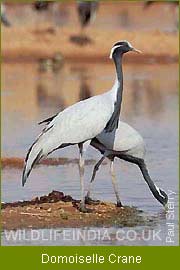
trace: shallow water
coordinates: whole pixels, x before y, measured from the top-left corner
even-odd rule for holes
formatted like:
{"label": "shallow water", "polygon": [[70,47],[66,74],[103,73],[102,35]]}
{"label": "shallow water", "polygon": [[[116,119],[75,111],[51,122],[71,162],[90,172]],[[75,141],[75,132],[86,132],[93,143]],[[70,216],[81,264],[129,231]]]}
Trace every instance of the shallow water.
{"label": "shallow water", "polygon": [[[106,240],[98,238],[92,241],[85,238],[84,242],[78,239],[66,241],[61,237],[55,242],[49,239],[48,243],[40,238],[36,241],[21,240],[15,243],[19,245],[48,245],[77,245],[81,244],[88,245],[106,244],[111,245],[174,245],[178,243],[178,151],[177,147],[178,143],[178,64],[161,65],[154,63],[137,65],[131,64],[124,64],[124,92],[121,119],[136,128],[144,138],[147,150],[146,159],[151,176],[158,186],[165,190],[169,195],[172,190],[175,194],[171,195],[174,208],[174,219],[169,221],[161,206],[152,196],[138,169],[133,165],[117,160],[115,162],[115,168],[122,202],[126,205],[135,206],[142,210],[152,218],[156,220],[156,225],[142,226],[133,229],[139,234],[144,231],[161,230],[161,240],[155,239],[143,240],[139,241],[136,239],[132,241],[125,237],[123,241],[112,238]],[[109,89],[112,85],[114,77],[114,68],[112,64],[90,64],[66,63],[55,72],[52,71],[50,65],[47,71],[40,71],[38,63],[3,63],[2,68],[2,157],[25,157],[28,148],[43,127],[37,125],[38,121],[50,116],[81,99],[101,93]],[[2,170],[2,201],[6,202],[27,199],[47,193],[53,190],[60,190],[79,199],[79,178],[77,165],[72,164],[61,166],[38,166],[32,173],[25,187],[21,188],[21,178],[22,170],[6,168]],[[112,187],[109,172],[109,165],[107,161],[98,172],[93,193],[94,197],[103,200],[116,202]],[[73,146],[57,152],[50,156],[56,156],[73,158],[78,157],[78,150]],[[174,223],[174,243],[165,242],[168,232],[168,222]],[[87,159],[97,159],[101,156],[94,149],[90,148],[86,156]],[[93,166],[89,164],[86,168],[86,185],[90,178]],[[2,237],[4,245],[13,245],[14,241],[8,241],[4,233]],[[109,228],[110,233],[114,234],[117,228]],[[49,234],[50,230],[44,230],[45,234]],[[26,231],[28,236],[30,231]],[[86,228],[90,230],[95,228]]]}

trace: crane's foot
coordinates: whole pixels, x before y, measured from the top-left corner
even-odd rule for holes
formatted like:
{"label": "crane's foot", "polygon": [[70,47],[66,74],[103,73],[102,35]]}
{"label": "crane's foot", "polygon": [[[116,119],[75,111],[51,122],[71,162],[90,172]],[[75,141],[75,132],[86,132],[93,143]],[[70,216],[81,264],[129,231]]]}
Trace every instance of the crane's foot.
{"label": "crane's foot", "polygon": [[116,206],[120,208],[124,207],[123,206],[121,202],[122,201],[117,201],[117,202]]}
{"label": "crane's foot", "polygon": [[98,205],[100,202],[100,200],[94,200],[88,196],[86,196],[85,199],[85,203],[91,205]]}
{"label": "crane's foot", "polygon": [[92,212],[92,210],[87,208],[86,207],[84,204],[80,203],[79,207],[79,211],[83,213],[88,213]]}

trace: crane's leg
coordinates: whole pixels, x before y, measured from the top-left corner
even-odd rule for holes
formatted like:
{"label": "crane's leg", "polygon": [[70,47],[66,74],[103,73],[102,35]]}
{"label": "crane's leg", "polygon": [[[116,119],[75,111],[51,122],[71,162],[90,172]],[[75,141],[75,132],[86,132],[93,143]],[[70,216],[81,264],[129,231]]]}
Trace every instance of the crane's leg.
{"label": "crane's leg", "polygon": [[81,200],[80,204],[79,209],[81,212],[88,212],[88,210],[85,206],[84,188],[84,159],[83,155],[90,143],[90,141],[86,141],[88,142],[78,144],[79,148],[79,171],[80,177],[81,193]]}
{"label": "crane's leg", "polygon": [[92,177],[90,182],[87,194],[85,197],[85,202],[89,204],[94,203],[99,203],[99,200],[95,200],[91,199],[90,195],[92,190],[92,186],[95,179],[96,174],[101,164],[106,157],[107,156],[103,156],[95,165],[93,171]]}
{"label": "crane's leg", "polygon": [[144,179],[148,185],[151,191],[154,196],[165,208],[167,207],[168,197],[166,193],[162,190],[157,187],[152,180],[150,176],[145,163],[144,160],[138,160],[137,164],[139,167],[141,171],[144,178]]}
{"label": "crane's leg", "polygon": [[112,181],[113,186],[117,201],[117,207],[122,207],[122,204],[121,203],[119,194],[118,189],[116,178],[114,170],[114,160],[111,160],[110,167],[110,169]]}
{"label": "crane's leg", "polygon": [[168,200],[168,197],[166,193],[162,190],[157,187],[152,180],[150,176],[145,163],[143,159],[131,156],[130,155],[120,154],[118,157],[129,162],[136,164],[140,169],[145,181],[148,185],[152,193],[157,200],[166,208]]}

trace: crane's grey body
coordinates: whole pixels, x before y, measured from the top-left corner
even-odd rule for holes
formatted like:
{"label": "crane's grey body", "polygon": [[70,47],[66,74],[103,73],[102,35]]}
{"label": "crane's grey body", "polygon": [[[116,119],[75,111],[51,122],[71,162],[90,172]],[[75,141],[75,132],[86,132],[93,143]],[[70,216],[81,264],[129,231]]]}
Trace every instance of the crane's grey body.
{"label": "crane's grey body", "polygon": [[22,184],[24,185],[34,165],[42,159],[57,149],[70,145],[75,144],[79,145],[79,151],[80,155],[79,162],[79,167],[81,187],[81,200],[80,211],[86,211],[84,201],[84,160],[83,156],[92,139],[102,132],[104,129],[108,132],[112,132],[117,128],[118,124],[122,94],[123,87],[122,82],[122,58],[123,54],[129,51],[137,51],[126,41],[120,41],[113,46],[111,52],[111,57],[113,58],[116,68],[116,79],[114,85],[110,91],[105,93],[79,102],[67,108],[58,114],[53,118],[48,118],[49,122],[47,120],[47,125],[29,150],[25,160],[25,164],[22,179]]}
{"label": "crane's grey body", "polygon": [[[113,93],[111,91],[102,95],[96,96],[80,102],[73,105],[61,112],[51,121],[47,125],[43,131],[30,149],[30,150],[26,159],[26,164],[25,169],[23,175],[23,183],[25,183],[28,176],[33,166],[44,157],[45,157],[57,149],[63,147],[67,145],[76,144],[80,144],[80,151],[81,167],[85,166],[82,160],[83,150],[83,143],[90,140],[98,134],[104,129],[112,114],[114,109]],[[81,171],[80,173],[81,177],[83,174]]]}
{"label": "crane's grey body", "polygon": [[[144,158],[145,152],[145,146],[144,141],[141,135],[132,127],[126,123],[122,121],[119,121],[118,129],[115,132],[115,139],[112,135],[112,133],[108,133],[104,131],[97,135],[96,138],[100,143],[106,147],[106,151],[107,150],[115,152],[123,152],[127,154],[135,156],[135,157]],[[112,146],[113,143],[113,148]]]}

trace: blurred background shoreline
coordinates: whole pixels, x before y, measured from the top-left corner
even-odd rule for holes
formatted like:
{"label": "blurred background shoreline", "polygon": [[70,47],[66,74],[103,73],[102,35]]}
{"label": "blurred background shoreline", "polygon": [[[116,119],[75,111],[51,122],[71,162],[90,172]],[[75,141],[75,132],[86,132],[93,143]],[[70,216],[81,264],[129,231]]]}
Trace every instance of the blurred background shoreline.
{"label": "blurred background shoreline", "polygon": [[50,7],[47,11],[41,12],[37,12],[33,9],[32,4],[14,3],[6,4],[7,13],[10,21],[12,22],[12,27],[2,27],[2,55],[3,61],[29,61],[36,60],[40,57],[52,57],[55,53],[60,52],[66,60],[73,61],[108,61],[109,52],[112,44],[118,40],[123,39],[128,40],[143,52],[142,56],[130,55],[127,56],[127,61],[134,62],[150,62],[153,58],[161,62],[178,62],[178,27],[177,29],[178,20],[177,7],[169,3],[157,3],[146,8],[143,1],[136,2],[116,1],[112,2],[106,1],[101,1],[94,21],[85,29],[85,33],[90,37],[91,42],[83,46],[78,46],[78,44],[71,42],[72,38],[80,33],[80,24],[78,19],[75,1],[66,1],[62,2],[57,2]]}

